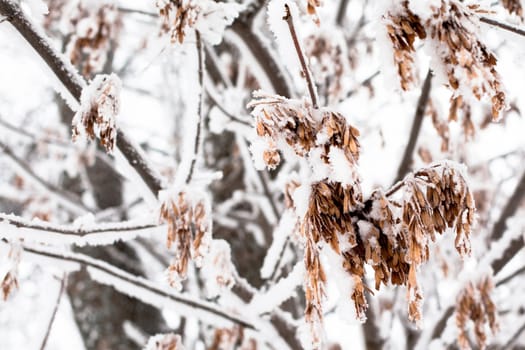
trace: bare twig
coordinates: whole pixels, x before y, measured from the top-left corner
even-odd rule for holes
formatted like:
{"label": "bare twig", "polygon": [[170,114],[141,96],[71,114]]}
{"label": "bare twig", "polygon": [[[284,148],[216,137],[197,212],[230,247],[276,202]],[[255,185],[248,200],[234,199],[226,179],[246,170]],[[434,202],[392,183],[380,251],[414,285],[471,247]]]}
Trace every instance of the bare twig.
{"label": "bare twig", "polygon": [[305,77],[313,108],[318,109],[319,107],[317,94],[317,90],[314,83],[312,75],[307,65],[305,56],[298,39],[296,31],[294,25],[293,20],[289,6],[285,3],[285,16],[282,18],[287,22],[292,39],[302,68],[303,73]]}
{"label": "bare twig", "polygon": [[192,178],[200,147],[202,122],[204,91],[204,68],[205,54],[203,48],[200,32],[197,30],[195,31],[196,37],[196,48],[198,56],[198,78],[200,90],[199,93],[199,102],[197,110],[197,117],[198,119],[196,129],[196,133],[194,142],[193,157],[191,161],[190,169],[185,182],[188,184],[190,183]]}
{"label": "bare twig", "polygon": [[281,67],[277,61],[262,42],[260,38],[252,31],[251,22],[245,22],[240,19],[238,19],[232,24],[231,29],[235,35],[242,40],[253,57],[264,72],[273,88],[275,93],[284,96],[291,96],[293,90],[289,84]]}
{"label": "bare twig", "polygon": [[80,198],[76,197],[71,193],[65,191],[47,182],[35,173],[32,170],[27,163],[14,154],[8,146],[1,142],[0,143],[0,149],[16,168],[21,176],[27,179],[48,193],[50,197],[70,211],[78,215],[86,214],[92,211],[91,209],[87,207],[81,202]]}
{"label": "bare twig", "polygon": [[63,277],[62,277],[59,291],[49,322],[46,331],[46,333],[41,345],[40,350],[44,350],[46,346],[51,330],[53,324],[60,304],[61,299],[65,289],[67,278],[66,274],[64,273]]}
{"label": "bare twig", "polygon": [[[54,50],[49,39],[39,32],[25,16],[18,4],[11,0],[0,0],[0,13],[8,18],[9,21],[41,57],[75,99],[79,102],[82,91],[86,84],[84,80],[74,68],[64,60],[65,59]],[[117,146],[132,167],[140,176],[152,193],[156,196],[162,187],[161,181],[145,159],[128,138],[123,131],[118,129]]]}
{"label": "bare twig", "polygon": [[487,24],[497,27],[516,34],[518,35],[525,36],[525,30],[520,28],[515,27],[505,23],[499,22],[495,20],[485,17],[480,17],[480,21]]}
{"label": "bare twig", "polygon": [[525,330],[525,324],[524,324],[519,328],[517,330],[510,338],[507,342],[501,349],[511,349],[511,346],[517,339]]}
{"label": "bare twig", "polygon": [[396,182],[400,181],[409,171],[412,164],[413,156],[417,141],[421,128],[424,115],[428,102],[430,93],[432,76],[432,72],[429,70],[425,79],[418,102],[410,134],[408,143],[405,149],[404,155],[399,167],[395,181]]}
{"label": "bare twig", "polygon": [[340,0],[340,2],[338,10],[336,19],[336,23],[338,26],[342,26],[344,18],[345,18],[347,8],[349,1],[350,0]]}
{"label": "bare twig", "polygon": [[497,287],[498,287],[508,282],[514,278],[515,277],[524,273],[525,273],[525,266],[523,266],[508,276],[498,281],[495,285]]}
{"label": "bare twig", "polygon": [[[525,171],[517,184],[517,187],[505,206],[499,218],[494,226],[490,236],[492,241],[496,241],[502,237],[506,229],[506,223],[507,219],[515,215],[525,196]],[[519,238],[512,240],[499,259],[493,261],[491,265],[495,275],[523,248],[524,244],[523,238],[519,236]]]}
{"label": "bare twig", "polygon": [[[37,242],[52,245],[57,243],[62,246],[69,244],[83,245],[90,244],[95,245],[112,244],[117,240],[124,241],[134,239],[141,236],[147,236],[149,237],[166,230],[164,226],[153,223],[122,222],[116,223],[107,223],[87,228],[73,225],[64,225],[25,219],[21,217],[13,215],[9,215],[0,213],[0,238],[17,239],[21,238],[27,242]],[[15,226],[18,230],[15,231],[8,229]]]}

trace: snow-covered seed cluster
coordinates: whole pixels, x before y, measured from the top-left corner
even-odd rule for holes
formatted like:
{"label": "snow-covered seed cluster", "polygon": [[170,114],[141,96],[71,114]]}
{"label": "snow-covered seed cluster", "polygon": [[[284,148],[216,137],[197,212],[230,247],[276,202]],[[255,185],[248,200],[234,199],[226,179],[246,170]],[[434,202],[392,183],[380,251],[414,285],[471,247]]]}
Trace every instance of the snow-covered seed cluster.
{"label": "snow-covered seed cluster", "polygon": [[[478,14],[485,13],[478,5],[466,5],[456,0],[442,0],[437,7],[433,3],[425,5],[416,5],[404,0],[402,8],[385,15],[387,30],[394,49],[394,61],[397,66],[402,88],[406,91],[414,81],[413,64],[414,41],[416,37],[426,40],[433,47],[437,47],[440,61],[447,77],[449,86],[454,90],[456,96],[470,94],[480,101],[482,97],[488,97],[491,101],[493,119],[498,119],[501,112],[506,106],[506,101],[499,75],[496,71],[496,58],[480,40],[477,33],[478,23]],[[418,9],[421,13],[415,12],[413,8]]]}
{"label": "snow-covered seed cluster", "polygon": [[[358,318],[364,321],[368,305],[365,296],[365,263],[375,270],[375,287],[378,291],[381,284],[407,285],[408,311],[410,320],[420,321],[422,294],[416,275],[418,267],[429,259],[430,242],[435,241],[435,232],[442,233],[448,228],[456,229],[456,250],[463,256],[470,253],[470,234],[474,219],[474,201],[461,172],[451,163],[433,165],[413,173],[386,194],[377,189],[367,201],[363,199],[356,165],[359,157],[358,130],[348,124],[341,114],[323,109],[314,109],[305,101],[291,100],[278,96],[270,96],[256,91],[256,99],[250,103],[256,120],[257,136],[266,142],[267,148],[264,152],[275,154],[288,148],[298,157],[306,159],[312,165],[313,177],[305,185],[292,180],[285,188],[286,207],[295,209],[300,221],[299,228],[305,251],[306,276],[305,281],[306,302],[305,317],[309,325],[314,342],[320,342],[322,335],[319,330],[323,318],[322,305],[325,294],[326,275],[320,257],[323,245],[328,245],[340,257],[344,269],[353,281],[354,288],[351,295]],[[272,169],[280,158],[264,156],[265,164]],[[332,171],[324,172],[315,170],[327,164]],[[389,197],[399,192],[404,194],[396,201]],[[340,175],[336,169],[345,168],[346,177]]]}
{"label": "snow-covered seed cluster", "polygon": [[[405,180],[405,190],[407,194],[402,207],[402,215],[400,235],[397,240],[405,243],[402,259],[409,264],[408,275],[401,281],[408,287],[409,317],[417,322],[421,319],[420,302],[422,300],[421,289],[417,281],[417,266],[429,260],[429,241],[435,241],[435,232],[442,233],[448,228],[454,228],[456,232],[455,247],[461,256],[470,255],[470,235],[472,226],[474,222],[474,201],[464,179],[455,169],[445,166],[434,166],[417,171],[413,177]],[[376,269],[376,288],[378,278]]]}
{"label": "snow-covered seed cluster", "polygon": [[101,144],[105,147],[106,152],[111,153],[115,147],[117,135],[117,129],[115,121],[120,109],[120,94],[121,84],[120,79],[113,73],[110,75],[97,75],[89,85],[83,89],[81,96],[81,104],[72,121],[72,137],[74,142],[79,136],[84,135],[89,139],[93,140],[99,137]]}
{"label": "snow-covered seed cluster", "polygon": [[493,335],[499,330],[496,306],[492,300],[490,294],[494,286],[491,277],[484,277],[476,284],[469,282],[460,293],[457,300],[455,317],[458,330],[458,344],[462,350],[470,350],[471,346],[468,333],[468,324],[471,320],[474,324],[474,333],[478,349],[485,349],[487,342],[487,325]]}
{"label": "snow-covered seed cluster", "polygon": [[188,262],[193,259],[198,266],[204,257],[208,253],[211,237],[211,224],[209,214],[206,209],[205,203],[200,200],[192,201],[189,195],[185,192],[179,192],[174,198],[163,202],[160,209],[160,217],[162,222],[168,225],[167,245],[168,249],[175,245],[175,256],[173,261],[168,268],[168,277],[170,284],[178,289],[182,287],[180,282],[187,277]]}
{"label": "snow-covered seed cluster", "polygon": [[[254,99],[248,106],[254,109],[252,114],[256,117],[256,129],[258,137],[264,140],[267,145],[264,155],[264,161],[269,168],[275,168],[281,159],[276,155],[278,147],[282,147],[283,140],[299,157],[306,157],[313,161],[318,156],[323,163],[330,164],[335,157],[332,152],[334,148],[341,150],[349,165],[356,163],[359,156],[358,130],[346,122],[345,118],[340,113],[327,110],[315,110],[307,101],[287,99],[283,97],[274,95],[269,95],[257,90],[254,94]],[[320,152],[312,152],[315,148]]]}
{"label": "snow-covered seed cluster", "polygon": [[162,22],[161,29],[162,33],[169,34],[172,43],[178,42],[183,43],[186,33],[187,28],[191,28],[195,25],[200,9],[197,2],[190,0],[158,0],[156,3]]}
{"label": "snow-covered seed cluster", "polygon": [[74,27],[73,33],[68,43],[66,50],[73,64],[79,67],[83,75],[89,77],[102,71],[107,60],[108,54],[111,49],[112,42],[116,41],[121,25],[121,18],[115,4],[104,4],[100,6],[84,6],[80,3],[74,16],[70,21]]}
{"label": "snow-covered seed cluster", "polygon": [[172,43],[183,43],[188,34],[188,29],[193,29],[199,32],[207,43],[215,45],[221,42],[226,26],[230,25],[238,15],[243,6],[235,2],[219,2],[212,0],[157,0],[156,4],[162,22],[160,32],[169,36]]}
{"label": "snow-covered seed cluster", "polygon": [[414,54],[415,50],[414,45],[416,38],[422,39],[426,39],[426,32],[419,17],[410,11],[408,7],[408,1],[403,1],[403,11],[396,13],[388,13],[385,18],[388,36],[393,45],[394,53],[394,63],[397,68],[397,71],[400,78],[401,88],[407,90],[415,83],[414,71]]}
{"label": "snow-covered seed cluster", "polygon": [[523,18],[523,7],[521,1],[522,0],[500,0],[500,2],[504,8],[508,10],[510,14],[515,14],[521,18],[522,20]]}
{"label": "snow-covered seed cluster", "polygon": [[181,337],[173,333],[169,333],[167,334],[159,334],[154,336],[149,339],[147,344],[144,350],[184,350],[185,348],[182,343]]}

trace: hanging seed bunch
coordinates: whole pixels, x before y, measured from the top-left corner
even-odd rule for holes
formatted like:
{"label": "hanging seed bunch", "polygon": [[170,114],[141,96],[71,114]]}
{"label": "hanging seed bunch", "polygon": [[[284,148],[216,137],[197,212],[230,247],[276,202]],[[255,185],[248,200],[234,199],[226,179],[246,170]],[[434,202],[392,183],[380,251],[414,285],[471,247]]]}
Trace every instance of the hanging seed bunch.
{"label": "hanging seed bunch", "polygon": [[11,295],[13,291],[19,287],[18,280],[18,269],[20,262],[22,248],[20,244],[15,242],[11,244],[10,250],[8,254],[9,264],[10,267],[2,280],[0,284],[2,291],[2,295],[4,302]]}
{"label": "hanging seed bunch", "polygon": [[307,101],[287,99],[280,96],[266,94],[260,90],[253,93],[254,98],[247,107],[254,109],[252,113],[255,117],[257,135],[266,143],[267,147],[264,153],[276,156],[265,156],[264,161],[269,168],[274,168],[280,163],[280,156],[276,155],[278,148],[283,148],[286,144],[297,156],[308,159],[312,164],[319,165],[318,160],[330,168],[331,164],[341,153],[344,157],[344,161],[350,169],[357,162],[359,154],[358,130],[346,122],[345,118],[340,113],[322,109],[315,111]]}
{"label": "hanging seed bunch", "polygon": [[509,13],[514,14],[515,14],[522,19],[523,19],[523,7],[521,1],[522,0],[500,0],[500,1],[502,5]]}
{"label": "hanging seed bunch", "polygon": [[414,81],[413,68],[414,41],[416,37],[429,42],[432,47],[437,47],[437,54],[441,62],[450,87],[455,91],[455,96],[464,95],[472,95],[479,100],[484,97],[490,98],[492,108],[492,116],[494,120],[498,119],[506,104],[505,97],[499,75],[496,70],[496,58],[479,39],[477,33],[479,23],[478,14],[487,13],[476,5],[466,5],[456,0],[442,0],[439,7],[428,4],[431,15],[424,18],[410,8],[421,8],[421,4],[414,5],[408,1],[404,1],[400,11],[386,14],[385,18],[388,34],[394,48],[394,61],[397,67],[403,90],[407,90]]}
{"label": "hanging seed bunch", "polygon": [[422,39],[426,39],[426,32],[419,17],[408,9],[408,1],[403,1],[402,6],[402,10],[394,13],[389,13],[385,16],[385,20],[388,36],[393,45],[394,55],[394,62],[400,79],[401,87],[405,91],[410,89],[415,82],[416,78],[414,72],[414,55],[415,51],[414,44],[416,38]]}
{"label": "hanging seed bunch", "polygon": [[209,250],[211,238],[211,224],[210,211],[203,199],[194,199],[189,196],[187,192],[181,191],[172,198],[164,201],[161,206],[160,211],[160,218],[162,223],[167,223],[168,227],[167,244],[168,249],[174,248],[175,254],[173,261],[168,268],[168,279],[170,284],[177,289],[182,289],[181,281],[187,277],[188,262],[192,259],[198,267]]}
{"label": "hanging seed bunch", "polygon": [[[299,217],[301,238],[304,245],[306,273],[305,281],[306,303],[305,315],[315,344],[320,344],[322,337],[323,302],[327,277],[321,262],[322,247],[327,244],[341,259],[341,264],[352,280],[354,287],[350,297],[353,301],[358,318],[364,320],[368,305],[365,296],[365,263],[373,268],[375,275],[375,288],[390,284],[407,286],[408,311],[410,319],[417,322],[421,319],[422,291],[417,279],[417,268],[429,259],[430,243],[435,240],[436,234],[452,228],[456,234],[456,249],[462,256],[470,253],[470,234],[474,219],[474,201],[461,171],[452,163],[437,164],[417,171],[385,194],[378,190],[364,202],[356,169],[359,152],[358,132],[339,114],[324,110],[314,110],[305,102],[267,95],[257,92],[251,104],[256,121],[257,136],[266,142],[267,147],[275,151],[292,150],[297,157],[306,159],[313,169],[312,181],[303,185],[293,181],[287,185],[285,196],[288,206],[294,208]],[[335,172],[315,171],[324,164],[330,168],[343,166],[348,176],[340,179]],[[397,201],[390,198],[398,193],[402,194]],[[300,212],[304,206],[305,200],[308,204],[304,212]]]}
{"label": "hanging seed bunch", "polygon": [[315,81],[319,82],[318,86],[319,94],[327,97],[327,104],[331,101],[335,101],[342,97],[343,90],[342,79],[347,69],[346,64],[345,46],[341,42],[334,38],[333,33],[321,30],[305,38],[305,54],[309,59],[311,63],[310,65]]}
{"label": "hanging seed bunch", "polygon": [[81,96],[81,104],[72,121],[72,135],[73,141],[76,141],[80,135],[86,135],[88,139],[93,140],[97,137],[108,153],[112,152],[116,144],[117,130],[115,121],[120,109],[120,94],[121,84],[120,79],[113,73],[110,75],[97,75],[89,85],[83,89]]}
{"label": "hanging seed bunch", "polygon": [[490,294],[494,286],[491,278],[485,276],[476,284],[470,282],[460,293],[457,300],[456,309],[456,325],[459,331],[457,340],[459,345],[462,350],[470,350],[471,348],[469,340],[467,324],[471,321],[474,323],[474,332],[477,345],[479,349],[485,349],[487,342],[487,327],[494,336],[499,329],[496,306],[491,298]]}
{"label": "hanging seed bunch", "polygon": [[157,0],[156,5],[159,11],[159,15],[162,21],[161,32],[171,35],[170,36],[172,44],[176,42],[183,43],[186,33],[187,28],[192,28],[196,22],[199,14],[200,8],[197,4],[198,2],[191,0]]}
{"label": "hanging seed bunch", "polygon": [[70,21],[74,28],[72,36],[67,45],[66,51],[69,56],[72,63],[79,68],[84,76],[89,77],[102,71],[107,60],[111,47],[116,41],[122,25],[121,18],[117,8],[114,4],[105,4],[101,6],[84,6],[80,2],[75,13]]}

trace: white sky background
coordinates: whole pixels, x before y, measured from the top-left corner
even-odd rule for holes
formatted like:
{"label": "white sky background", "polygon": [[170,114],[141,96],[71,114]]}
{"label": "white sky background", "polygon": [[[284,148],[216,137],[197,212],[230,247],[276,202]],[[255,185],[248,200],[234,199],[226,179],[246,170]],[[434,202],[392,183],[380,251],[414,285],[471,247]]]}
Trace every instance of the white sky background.
{"label": "white sky background", "polygon": [[[132,19],[125,22],[121,42],[121,47],[138,48],[146,38],[152,43],[147,52],[139,54],[131,66],[132,73],[123,78],[122,109],[117,121],[135,142],[147,142],[153,147],[173,153],[176,146],[172,140],[174,129],[173,115],[178,112],[176,107],[165,102],[166,94],[180,94],[184,81],[174,85],[174,89],[167,89],[166,72],[176,66],[168,63],[175,58],[182,60],[169,46],[157,39],[157,27],[136,25]],[[386,74],[380,74],[374,81],[374,99],[372,104],[366,88],[361,90],[334,108],[346,115],[361,132],[361,149],[360,168],[365,196],[378,186],[388,187],[392,184],[407,141],[416,103],[420,92],[418,88],[402,94]],[[0,118],[39,136],[49,128],[61,133],[55,136],[67,141],[71,131],[59,126],[52,79],[41,60],[8,23],[4,22],[0,26]],[[42,325],[48,322],[58,291],[57,271],[23,261],[20,268],[20,289],[6,302],[0,301],[0,349],[38,349],[42,338]],[[525,119],[514,112],[506,113],[504,123],[493,124],[477,133],[474,140],[465,143],[458,124],[452,122],[450,126],[452,143],[451,152],[444,154],[439,152],[440,141],[429,118],[425,119],[418,143],[430,149],[437,160],[450,158],[459,161],[466,161],[469,167],[484,165],[491,159],[505,153],[520,150],[525,151]],[[490,49],[497,49],[498,69],[507,92],[508,100],[521,111],[525,111],[525,38],[482,24],[483,37]],[[499,180],[512,177],[502,185],[501,198],[495,200],[494,206],[501,207],[516,185],[516,176],[525,170],[523,154],[505,160],[491,162],[489,170],[492,182],[483,182],[473,176],[471,186],[475,188],[493,188]],[[64,295],[47,346],[48,350],[81,349],[80,335],[72,322],[72,313],[68,299]],[[326,328],[329,339],[340,341],[344,350],[364,348],[360,323],[341,321],[337,311],[326,315]],[[380,49],[361,63],[351,82],[362,81],[377,70],[388,66],[385,56]],[[34,170],[44,177],[53,180],[58,179],[57,158],[33,163]],[[444,87],[434,86],[432,96],[437,109],[446,114],[450,92]],[[16,137],[0,125],[0,138],[14,149],[22,146]],[[360,17],[360,1],[350,1],[347,19],[348,23],[355,23]],[[418,74],[422,81],[426,73],[429,59],[424,52],[418,52]],[[490,17],[525,27],[517,19],[499,11]],[[474,125],[489,105],[478,102],[473,109]],[[339,296],[336,288],[330,284],[328,289],[330,297],[326,309],[330,309]],[[166,159],[153,152],[149,154],[157,166],[167,168],[172,164],[159,164]],[[8,179],[11,171],[0,162],[0,180]],[[450,280],[440,293],[456,290],[458,282]],[[316,29],[310,22],[302,21],[303,35]],[[523,266],[525,259],[520,255],[507,270]],[[330,18],[334,5],[320,11],[321,18]],[[127,52],[116,56],[116,67],[127,58]],[[376,24],[370,23],[365,26],[365,33],[374,32]],[[496,298],[504,300],[509,291],[502,288]],[[0,193],[12,191],[6,183],[0,183]],[[454,244],[446,237],[441,237],[437,244]],[[237,99],[228,108],[239,111]],[[154,12],[155,8],[148,3],[143,9]],[[415,167],[423,164],[417,155]],[[153,95],[145,95],[141,90],[151,91]],[[492,220],[497,218],[498,210],[494,210]],[[135,198],[138,193],[129,193],[130,198]],[[400,344],[392,343],[394,350]]]}

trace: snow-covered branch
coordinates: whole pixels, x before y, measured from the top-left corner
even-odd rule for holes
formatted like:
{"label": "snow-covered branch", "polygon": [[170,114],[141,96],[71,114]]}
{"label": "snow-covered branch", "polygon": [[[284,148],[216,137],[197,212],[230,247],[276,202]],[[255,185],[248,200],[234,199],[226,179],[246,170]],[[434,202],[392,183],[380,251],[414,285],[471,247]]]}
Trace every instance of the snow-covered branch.
{"label": "snow-covered branch", "polygon": [[113,244],[118,241],[126,241],[133,240],[139,237],[148,237],[161,236],[165,234],[166,229],[166,225],[158,225],[155,221],[149,218],[116,223],[96,223],[92,222],[92,216],[88,215],[83,219],[82,217],[72,224],[63,225],[50,223],[36,219],[28,220],[15,215],[0,214],[0,238],[11,240],[16,240],[20,239],[27,243],[42,243],[47,245],[58,246],[74,245],[78,246],[91,245],[108,245]]}

